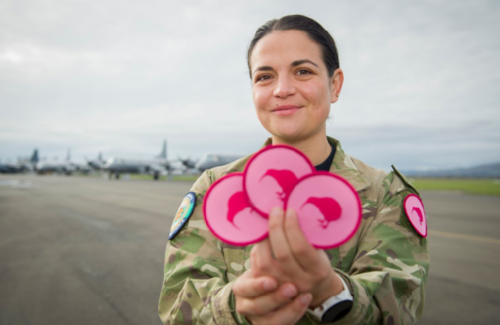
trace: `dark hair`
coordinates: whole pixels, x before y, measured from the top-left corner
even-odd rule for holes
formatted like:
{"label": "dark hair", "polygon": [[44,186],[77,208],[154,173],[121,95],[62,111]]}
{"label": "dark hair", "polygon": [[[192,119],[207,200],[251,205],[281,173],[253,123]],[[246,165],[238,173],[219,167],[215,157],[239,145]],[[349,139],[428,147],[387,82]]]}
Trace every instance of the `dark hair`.
{"label": "dark hair", "polygon": [[306,32],[310,39],[316,42],[320,46],[322,53],[322,58],[327,68],[329,77],[333,76],[334,71],[339,67],[339,61],[338,54],[334,39],[332,37],[318,22],[308,17],[301,15],[289,15],[278,19],[274,19],[267,22],[263,25],[259,27],[250,43],[247,54],[247,60],[250,76],[251,77],[250,57],[254,48],[258,41],[268,34],[274,31],[280,31],[297,30]]}

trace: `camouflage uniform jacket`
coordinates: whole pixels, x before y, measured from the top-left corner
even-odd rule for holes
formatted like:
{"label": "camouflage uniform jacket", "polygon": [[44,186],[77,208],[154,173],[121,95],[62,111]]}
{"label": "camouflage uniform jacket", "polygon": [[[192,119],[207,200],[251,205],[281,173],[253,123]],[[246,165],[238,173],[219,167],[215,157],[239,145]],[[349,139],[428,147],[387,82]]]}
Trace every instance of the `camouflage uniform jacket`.
{"label": "camouflage uniform jacket", "polygon": [[[336,139],[328,139],[337,148],[330,171],[347,179],[357,191],[362,201],[363,213],[361,226],[353,237],[342,246],[326,251],[331,261],[331,266],[346,282],[354,298],[353,307],[349,313],[334,324],[414,324],[422,316],[425,294],[425,285],[429,268],[429,258],[427,240],[418,235],[409,222],[402,207],[404,198],[411,193],[418,193],[397,170],[389,173],[369,167],[362,162],[345,154]],[[249,256],[252,246],[242,247],[231,246],[216,239],[207,228],[203,216],[202,207],[204,195],[211,184],[217,179],[229,173],[243,170],[250,156],[226,165],[205,171],[192,188],[197,198],[196,206],[188,223],[167,245],[164,269],[164,280],[159,303],[160,319],[166,324],[247,324],[245,319],[234,310],[234,297],[231,289],[235,279],[249,268]],[[306,313],[298,324],[318,324],[315,320]]]}

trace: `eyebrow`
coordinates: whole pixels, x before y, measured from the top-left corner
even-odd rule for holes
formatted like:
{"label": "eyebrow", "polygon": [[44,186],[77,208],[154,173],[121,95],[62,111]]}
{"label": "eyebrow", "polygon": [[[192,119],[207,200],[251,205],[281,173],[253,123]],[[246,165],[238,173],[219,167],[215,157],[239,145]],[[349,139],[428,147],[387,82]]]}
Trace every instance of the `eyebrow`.
{"label": "eyebrow", "polygon": [[[297,60],[292,62],[291,65],[293,67],[301,65],[305,63],[309,63],[317,67],[319,66],[315,63],[307,59],[303,59],[301,60]],[[270,71],[274,69],[270,66],[262,66],[255,69],[254,68],[253,74],[258,71]]]}
{"label": "eyebrow", "polygon": [[252,74],[252,75],[256,73],[254,72],[261,71],[270,71],[274,69],[270,66],[262,66],[260,67],[259,67],[255,69],[254,70]]}
{"label": "eyebrow", "polygon": [[317,67],[319,66],[315,63],[307,59],[302,59],[304,60],[299,60],[292,62],[291,66],[295,67],[296,66],[306,63],[309,63]]}

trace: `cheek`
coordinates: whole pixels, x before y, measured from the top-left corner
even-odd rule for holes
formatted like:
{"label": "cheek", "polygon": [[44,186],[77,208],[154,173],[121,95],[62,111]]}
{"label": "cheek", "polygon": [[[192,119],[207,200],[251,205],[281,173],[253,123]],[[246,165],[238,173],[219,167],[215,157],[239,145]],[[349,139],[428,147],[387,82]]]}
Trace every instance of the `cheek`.
{"label": "cheek", "polygon": [[253,94],[252,95],[256,114],[261,124],[265,124],[265,116],[264,112],[265,112],[264,106],[266,102],[262,92],[260,92],[253,90]]}
{"label": "cheek", "polygon": [[256,110],[262,109],[265,104],[266,100],[266,98],[264,92],[263,93],[262,89],[255,89],[254,87],[253,92],[253,100]]}
{"label": "cheek", "polygon": [[326,101],[328,101],[327,95],[328,95],[327,89],[324,89],[324,85],[314,84],[310,84],[303,88],[302,91],[303,96],[307,98],[311,103],[320,104]]}

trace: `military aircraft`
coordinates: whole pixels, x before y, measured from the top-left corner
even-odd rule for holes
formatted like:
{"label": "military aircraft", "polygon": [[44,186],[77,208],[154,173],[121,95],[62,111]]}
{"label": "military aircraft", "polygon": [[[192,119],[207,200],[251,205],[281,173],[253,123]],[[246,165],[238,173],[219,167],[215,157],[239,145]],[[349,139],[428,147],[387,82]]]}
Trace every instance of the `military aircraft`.
{"label": "military aircraft", "polygon": [[28,170],[25,165],[20,164],[16,163],[0,163],[0,173],[7,174],[16,173],[20,173],[24,172]]}
{"label": "military aircraft", "polygon": [[242,155],[238,155],[218,154],[212,153],[204,156],[200,159],[196,160],[189,158],[180,158],[180,157],[176,160],[170,161],[170,172],[175,175],[184,175],[186,174],[193,175],[201,173],[207,169],[215,167],[224,165],[232,162],[244,156]]}
{"label": "military aircraft", "polygon": [[77,170],[76,167],[71,164],[70,159],[71,154],[68,148],[67,158],[63,161],[53,160],[42,160],[37,163],[35,167],[36,173],[40,175],[54,173],[70,175]]}
{"label": "military aircraft", "polygon": [[106,161],[102,158],[102,153],[99,152],[97,158],[93,160],[88,160],[86,159],[88,166],[95,170],[102,170]]}
{"label": "military aircraft", "polygon": [[38,155],[38,150],[34,149],[33,153],[30,159],[25,160],[21,160],[16,163],[6,163],[0,164],[0,173],[21,173],[32,170],[34,169],[39,160]]}
{"label": "military aircraft", "polygon": [[196,163],[195,168],[202,172],[208,169],[215,167],[224,165],[232,162],[243,157],[243,155],[216,154],[207,154]]}
{"label": "military aircraft", "polygon": [[170,168],[170,164],[167,159],[167,145],[165,140],[160,154],[153,159],[147,160],[133,159],[113,157],[109,158],[103,166],[103,170],[107,171],[111,180],[111,178],[120,179],[120,174],[127,173],[133,173],[148,174],[152,176],[154,180],[158,180],[161,174],[167,174]]}
{"label": "military aircraft", "polygon": [[91,166],[89,166],[87,162],[79,161],[68,161],[69,165],[73,168],[75,172],[86,174],[90,173],[92,171]]}
{"label": "military aircraft", "polygon": [[180,163],[188,169],[191,169],[195,168],[197,161],[195,160],[190,159],[192,158],[186,158],[184,159],[180,157],[179,156],[178,160]]}
{"label": "military aircraft", "polygon": [[36,172],[40,175],[52,173],[64,174],[68,176],[76,172],[86,174],[90,173],[91,170],[87,164],[87,163],[71,160],[71,151],[69,148],[67,154],[65,161],[51,160],[42,160],[37,163],[35,168]]}

